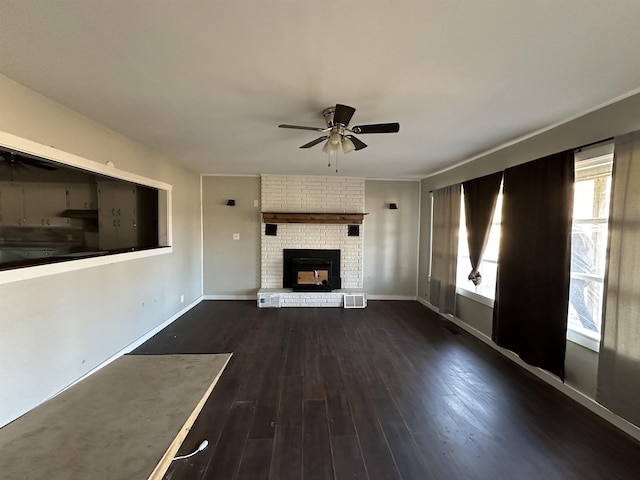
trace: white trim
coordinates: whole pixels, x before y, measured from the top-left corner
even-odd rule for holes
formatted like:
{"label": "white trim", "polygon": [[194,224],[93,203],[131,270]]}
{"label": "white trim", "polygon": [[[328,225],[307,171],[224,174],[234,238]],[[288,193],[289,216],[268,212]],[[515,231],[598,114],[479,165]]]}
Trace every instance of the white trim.
{"label": "white trim", "polygon": [[205,300],[250,300],[255,301],[257,293],[252,294],[248,294],[230,295],[203,295],[202,299]]}
{"label": "white trim", "polygon": [[201,173],[200,176],[215,177],[259,177],[262,175],[260,174],[225,174],[205,173]]}
{"label": "white trim", "polygon": [[104,164],[62,151],[50,146],[45,145],[4,132],[0,130],[0,146],[11,149],[17,150],[32,155],[45,158],[60,163],[107,176],[171,192],[172,185],[116,168],[113,162],[108,162]]}
{"label": "white trim", "polygon": [[374,177],[363,177],[367,181],[396,181],[417,182],[421,182],[423,178],[424,177],[417,176],[415,177],[393,178],[388,177],[384,178]]}
{"label": "white trim", "polygon": [[422,217],[421,219],[422,201],[422,182],[419,182],[418,187],[418,205],[417,240],[416,263],[415,288],[414,292],[417,299],[419,295],[420,262],[421,234],[421,225]]}
{"label": "white trim", "polygon": [[429,221],[429,245],[428,249],[429,263],[427,275],[427,280],[430,284],[432,275],[432,268],[433,246],[433,230],[434,200],[434,196],[433,191],[429,191],[429,204],[430,214]]}
{"label": "white trim", "polygon": [[418,296],[417,301],[426,307],[432,310],[437,312],[437,311],[427,300],[423,299],[420,296],[419,298]]}
{"label": "white trim", "polygon": [[574,278],[584,280],[597,282],[602,283],[604,283],[604,276],[600,275],[584,273],[580,272],[570,272],[571,279],[572,278]]}
{"label": "white trim", "polygon": [[398,295],[376,294],[367,294],[367,300],[381,300],[402,301],[409,300],[414,301],[418,298],[414,295]]}
{"label": "white trim", "polygon": [[493,308],[495,300],[484,296],[466,289],[462,287],[456,286],[456,294],[470,299],[475,301],[488,307]]}
{"label": "white trim", "polygon": [[609,222],[609,218],[589,218],[579,219],[573,218],[571,223],[578,225],[588,225],[593,224],[600,225],[605,224],[606,226]]}
{"label": "white trim", "polygon": [[202,298],[204,295],[204,264],[205,260],[204,255],[204,218],[203,195],[203,177],[202,173],[199,177],[200,195],[200,245],[201,260],[200,264],[201,296]]}
{"label": "white trim", "polygon": [[[537,367],[532,366],[527,364],[514,353],[495,344],[488,336],[472,327],[456,317],[448,315],[441,315],[497,351],[507,358],[558,390],[627,434],[640,441],[640,428],[615,414],[583,393],[561,381],[550,373]],[[437,310],[432,305],[425,301],[419,298],[419,302],[437,313]]]}
{"label": "white trim", "polygon": [[567,331],[567,340],[577,344],[594,351],[599,353],[600,347],[600,338],[595,338],[586,333],[568,326]]}
{"label": "white trim", "polygon": [[24,267],[4,271],[0,271],[0,285],[13,282],[104,265],[154,256],[173,253],[172,190],[172,185],[115,168],[113,161],[103,164],[30,140],[6,132],[0,131],[0,146],[50,160],[87,171],[131,182],[165,191],[167,198],[166,224],[167,246],[116,254],[107,254],[96,257],[77,259],[54,263]]}
{"label": "white trim", "polygon": [[160,255],[169,254],[173,252],[173,247],[158,247],[151,249],[115,254],[111,254],[88,258],[76,259],[60,262],[26,267],[22,267],[10,270],[0,271],[0,285],[30,279],[94,267]]}
{"label": "white trim", "polygon": [[173,200],[172,196],[173,194],[171,184],[168,189],[160,188],[166,192],[166,199],[167,203],[166,208],[166,223],[167,245],[171,247],[173,246]]}
{"label": "white trim", "polygon": [[[574,329],[569,326],[567,328],[567,340],[599,353],[600,346],[600,342],[599,338],[594,338],[585,333]],[[494,307],[495,300],[481,295],[461,287],[457,286],[456,289],[456,294],[469,299],[493,309]]]}
{"label": "white trim", "polygon": [[202,296],[182,309],[161,324],[155,327],[151,330],[107,359],[93,369],[76,380],[58,392],[48,398],[52,398],[67,390],[98,371],[122,356],[129,353],[172,323],[197,305],[202,301]]}
{"label": "white trim", "polygon": [[634,89],[613,99],[598,105],[580,113],[550,125],[526,134],[482,152],[472,157],[447,167],[423,177],[422,179],[427,179],[457,168],[491,154],[527,140],[570,122],[630,97],[640,93],[640,88]]}

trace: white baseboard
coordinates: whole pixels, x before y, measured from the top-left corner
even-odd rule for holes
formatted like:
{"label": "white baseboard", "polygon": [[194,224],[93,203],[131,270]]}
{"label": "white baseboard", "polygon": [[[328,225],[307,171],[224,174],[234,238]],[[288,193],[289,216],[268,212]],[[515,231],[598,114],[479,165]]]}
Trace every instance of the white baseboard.
{"label": "white baseboard", "polygon": [[200,303],[203,298],[199,297],[193,302],[185,307],[161,324],[157,326],[122,349],[76,380],[69,385],[53,395],[50,398],[54,397],[65,391],[98,371],[125,354],[129,353],[141,345],[160,331],[172,323]]}
{"label": "white baseboard", "polygon": [[203,295],[202,300],[257,300],[257,293],[255,294],[231,295]]}
{"label": "white baseboard", "polygon": [[437,313],[437,311],[429,302],[422,298],[418,296],[417,299],[418,302]]}
{"label": "white baseboard", "polygon": [[[527,364],[515,353],[500,347],[493,342],[491,338],[452,315],[439,315],[455,324],[494,349],[507,358],[577,402],[635,439],[640,441],[640,428],[615,414],[599,403],[572,387],[561,381],[550,373],[542,369]],[[437,313],[437,309],[428,302],[418,297],[418,302]]]}
{"label": "white baseboard", "polygon": [[377,294],[367,294],[367,300],[379,300],[402,301],[416,301],[416,296],[395,295]]}

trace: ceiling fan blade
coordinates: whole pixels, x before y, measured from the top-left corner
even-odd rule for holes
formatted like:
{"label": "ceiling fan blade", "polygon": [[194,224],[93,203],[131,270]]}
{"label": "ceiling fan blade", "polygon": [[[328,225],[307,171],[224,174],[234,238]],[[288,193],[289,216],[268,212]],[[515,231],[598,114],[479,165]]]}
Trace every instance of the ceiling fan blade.
{"label": "ceiling fan blade", "polygon": [[395,133],[399,132],[400,124],[396,122],[394,123],[374,124],[355,126],[351,129],[355,133],[361,134],[380,133]]}
{"label": "ceiling fan blade", "polygon": [[355,108],[345,105],[340,104],[336,104],[334,116],[334,124],[341,124],[347,127],[355,111]]}
{"label": "ceiling fan blade", "polygon": [[358,139],[354,136],[350,135],[346,135],[346,138],[348,138],[353,142],[356,151],[363,149],[367,147],[367,144],[366,144]]}
{"label": "ceiling fan blade", "polygon": [[319,127],[311,127],[294,125],[282,124],[277,126],[280,128],[284,128],[293,129],[304,130],[319,131],[321,132],[328,131],[328,129]]}
{"label": "ceiling fan blade", "polygon": [[300,148],[309,148],[314,146],[322,142],[327,139],[328,139],[328,136],[322,136],[310,142],[299,147]]}
{"label": "ceiling fan blade", "polygon": [[54,171],[58,168],[47,162],[40,160],[34,159],[22,158],[20,161],[22,164],[48,171]]}

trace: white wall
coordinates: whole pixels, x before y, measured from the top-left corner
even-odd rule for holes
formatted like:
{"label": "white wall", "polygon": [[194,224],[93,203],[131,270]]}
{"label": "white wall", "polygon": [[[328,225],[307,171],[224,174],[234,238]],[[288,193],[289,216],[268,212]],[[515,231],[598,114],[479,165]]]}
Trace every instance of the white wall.
{"label": "white wall", "polygon": [[[365,210],[368,214],[364,221],[364,287],[368,296],[389,299],[398,298],[414,299],[416,295],[420,198],[420,182],[405,181],[367,180],[365,184]],[[398,210],[389,209],[389,203],[397,203]]]}
{"label": "white wall", "polygon": [[[198,175],[114,132],[0,75],[0,131],[102,163],[113,161],[118,169],[173,185],[173,253],[83,269],[0,285],[0,426],[11,421],[62,389],[177,313],[185,306],[199,298],[201,292],[200,203]],[[184,304],[179,303],[181,293],[185,296]]]}
{"label": "white wall", "polygon": [[[260,283],[260,178],[243,176],[202,176],[203,216],[203,246],[204,294],[206,298],[255,299]],[[235,199],[236,205],[232,207],[226,205],[228,199]],[[239,233],[239,240],[233,240],[233,233]],[[254,207],[254,201],[258,201],[258,205]]]}
{"label": "white wall", "polygon": [[[575,148],[640,129],[640,93],[600,109],[522,141],[472,160],[459,167],[422,181],[422,201],[424,206],[429,204],[429,191],[482,176],[568,149]],[[566,382],[593,400],[595,396],[595,383],[597,375],[598,353],[568,342],[565,365]],[[468,325],[490,337],[492,309],[472,300],[458,296],[457,300],[458,307],[457,316]],[[418,288],[420,299],[428,299],[428,261],[424,260],[420,264]],[[424,235],[428,235],[430,219],[428,213],[423,211],[421,229]],[[424,241],[420,247],[420,258],[424,259],[428,258],[428,242]]]}

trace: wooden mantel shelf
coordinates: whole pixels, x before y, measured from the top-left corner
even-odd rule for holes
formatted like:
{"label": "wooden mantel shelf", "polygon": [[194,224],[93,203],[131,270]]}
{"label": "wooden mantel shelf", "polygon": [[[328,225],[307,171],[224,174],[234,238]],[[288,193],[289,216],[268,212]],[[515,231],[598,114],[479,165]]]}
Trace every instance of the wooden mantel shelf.
{"label": "wooden mantel shelf", "polygon": [[364,217],[368,213],[302,213],[290,212],[284,213],[262,212],[264,223],[295,223],[318,224],[362,224]]}

